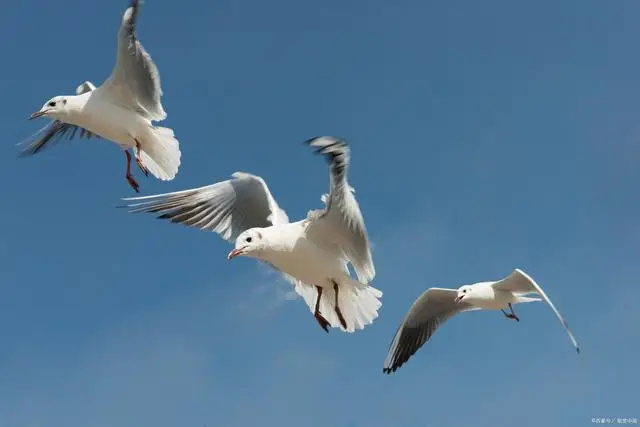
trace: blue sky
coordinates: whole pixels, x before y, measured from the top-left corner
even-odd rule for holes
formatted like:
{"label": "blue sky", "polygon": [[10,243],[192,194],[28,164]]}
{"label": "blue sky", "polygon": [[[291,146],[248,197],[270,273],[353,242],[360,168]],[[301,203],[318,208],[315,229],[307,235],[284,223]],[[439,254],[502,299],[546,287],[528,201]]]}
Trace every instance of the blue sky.
{"label": "blue sky", "polygon": [[[640,417],[637,405],[639,332],[640,148],[640,27],[640,4],[633,0],[542,2],[485,1],[429,2],[418,0],[389,1],[197,0],[179,8],[168,0],[147,0],[139,18],[139,36],[161,70],[167,121],[181,141],[183,163],[177,178],[169,184],[137,175],[143,195],[211,184],[240,169],[263,176],[289,217],[296,220],[318,206],[328,184],[327,165],[300,142],[320,134],[343,136],[352,146],[351,177],[373,241],[377,275],[374,285],[385,293],[379,319],[358,334],[323,333],[301,300],[290,300],[290,285],[249,259],[226,262],[229,245],[215,235],[115,209],[120,198],[134,195],[124,179],[125,158],[115,145],[96,140],[65,142],[31,159],[17,159],[17,143],[46,123],[25,120],[52,96],[71,93],[85,79],[101,84],[114,63],[116,32],[127,1],[98,2],[28,0],[4,5],[0,35],[4,40],[0,113],[5,151],[0,157],[4,202],[0,220],[0,248],[3,276],[0,286],[0,427],[245,427],[258,425],[286,427],[563,426],[589,425],[593,417]],[[410,304],[424,289],[500,279],[519,266],[540,282],[572,327],[584,351],[578,357],[551,310],[539,303],[519,307],[520,323],[506,320],[499,312],[468,313],[449,321],[397,374],[386,376],[381,372],[389,341]]]}

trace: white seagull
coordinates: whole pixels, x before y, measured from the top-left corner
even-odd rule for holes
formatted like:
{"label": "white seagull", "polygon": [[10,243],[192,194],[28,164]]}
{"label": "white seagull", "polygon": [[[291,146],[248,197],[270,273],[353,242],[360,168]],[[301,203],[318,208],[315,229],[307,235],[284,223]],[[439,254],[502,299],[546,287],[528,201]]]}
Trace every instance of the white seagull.
{"label": "white seagull", "polygon": [[[262,177],[242,172],[234,172],[231,179],[208,186],[165,194],[122,199],[137,202],[127,205],[134,212],[160,213],[159,218],[168,219],[172,222],[216,232],[224,239],[235,243],[235,247],[228,255],[228,260],[240,255],[255,258],[280,271],[287,280],[293,284],[297,293],[302,296],[322,328],[328,332],[329,325],[350,333],[363,328],[377,318],[382,292],[368,285],[375,275],[366,229],[359,206],[347,181],[350,152],[345,142],[334,137],[324,136],[305,141],[330,162],[330,193],[321,197],[326,206],[321,210],[310,211],[305,219],[290,224],[287,214],[278,206]],[[347,263],[352,265],[359,280],[352,279]]]}
{"label": "white seagull", "polygon": [[[444,322],[455,314],[467,311],[486,310],[501,310],[507,318],[519,321],[519,317],[515,314],[512,304],[532,302],[544,300],[552,309],[567,332],[578,354],[580,349],[576,340],[563,317],[540,287],[533,279],[520,269],[515,269],[511,274],[502,280],[490,282],[480,282],[475,284],[462,286],[457,289],[431,288],[426,291],[414,302],[397,331],[391,344],[384,365],[383,372],[388,374],[397,370],[428,341],[433,334]],[[540,295],[543,299],[524,296],[532,293]],[[506,313],[505,308],[509,308],[510,312]]]}
{"label": "white seagull", "polygon": [[23,150],[20,156],[29,156],[38,153],[50,142],[55,142],[65,137],[73,138],[79,128],[81,137],[99,136],[117,143],[125,152],[127,163],[126,178],[131,187],[138,193],[140,187],[131,174],[131,160],[130,147],[135,150],[136,162],[146,176],[150,172],[158,179],[168,181],[175,177],[181,162],[181,153],[172,129],[152,125],[151,121],[162,121],[167,117],[160,100],[162,93],[160,79],[157,67],[136,37],[136,20],[141,0],[134,0],[124,13],[119,31],[116,64],[109,78],[97,89],[89,80],[77,87],[75,96],[56,96],[45,103],[39,111],[32,114],[29,119],[46,116],[54,120],[30,138],[33,142]]}

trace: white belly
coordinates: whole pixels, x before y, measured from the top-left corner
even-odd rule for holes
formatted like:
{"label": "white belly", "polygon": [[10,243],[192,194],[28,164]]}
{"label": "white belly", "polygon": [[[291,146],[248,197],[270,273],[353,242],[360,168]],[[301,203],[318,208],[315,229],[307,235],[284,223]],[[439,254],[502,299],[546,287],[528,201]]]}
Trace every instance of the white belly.
{"label": "white belly", "polygon": [[283,272],[307,284],[324,287],[332,286],[329,279],[333,278],[338,280],[345,275],[342,261],[333,254],[326,251],[314,245],[305,239],[299,239],[293,248],[285,248],[269,253],[265,260],[270,263]]}
{"label": "white belly", "polygon": [[509,292],[499,291],[493,291],[490,295],[486,295],[486,298],[473,298],[473,305],[481,308],[487,310],[499,310],[507,308],[509,303],[513,303],[514,301],[513,295]]}
{"label": "white belly", "polygon": [[104,102],[98,98],[91,96],[79,116],[71,118],[70,122],[86,129],[93,133],[116,143],[125,149],[135,146],[135,138],[144,139],[145,132],[149,132],[150,122],[135,113],[113,104]]}

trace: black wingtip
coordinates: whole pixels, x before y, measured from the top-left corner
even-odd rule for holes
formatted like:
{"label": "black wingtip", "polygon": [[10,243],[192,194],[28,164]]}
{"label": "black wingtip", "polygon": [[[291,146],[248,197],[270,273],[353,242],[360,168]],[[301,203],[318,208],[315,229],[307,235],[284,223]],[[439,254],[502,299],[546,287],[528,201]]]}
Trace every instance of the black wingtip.
{"label": "black wingtip", "polygon": [[[40,141],[34,142],[22,150],[20,152],[17,156],[17,158],[24,158],[31,157],[39,153],[45,149],[49,141],[50,143],[55,136],[55,135],[48,137],[46,136],[42,139]],[[18,145],[23,144],[26,140],[18,144],[17,144]]]}
{"label": "black wingtip", "polygon": [[579,347],[577,347],[576,350],[577,354],[580,354],[580,350],[581,351]]}
{"label": "black wingtip", "polygon": [[333,136],[324,135],[311,138],[305,141],[306,144],[311,146],[316,140],[324,138],[328,139],[333,140],[332,142],[322,146],[314,147],[314,153],[321,155],[327,155],[331,158],[335,157],[335,155],[330,149],[336,146],[338,146],[346,150],[349,150],[348,145],[345,140],[339,137]]}
{"label": "black wingtip", "polygon": [[45,143],[39,145],[35,147],[29,147],[21,151],[17,156],[17,158],[26,158],[31,157],[43,151],[46,145],[46,141]]}
{"label": "black wingtip", "polygon": [[336,136],[330,135],[319,135],[308,139],[304,141],[304,144],[310,145],[316,140],[324,138],[333,140],[335,140],[331,143],[321,149],[325,148],[330,147],[337,144],[342,145],[347,145],[344,139],[344,138]]}
{"label": "black wingtip", "polygon": [[303,144],[309,145],[314,141],[317,139],[321,138],[323,136],[316,136],[311,138],[310,138],[303,141]]}
{"label": "black wingtip", "polygon": [[[127,9],[132,9],[131,15],[129,16],[127,24],[131,33],[133,35],[135,31],[135,27],[137,20],[137,16],[140,6],[142,2],[141,0],[131,0]],[[123,15],[123,24],[126,16],[127,15]]]}
{"label": "black wingtip", "polygon": [[383,373],[389,375],[393,373],[395,373],[398,368],[398,366],[393,366],[395,367],[387,368],[383,368]]}

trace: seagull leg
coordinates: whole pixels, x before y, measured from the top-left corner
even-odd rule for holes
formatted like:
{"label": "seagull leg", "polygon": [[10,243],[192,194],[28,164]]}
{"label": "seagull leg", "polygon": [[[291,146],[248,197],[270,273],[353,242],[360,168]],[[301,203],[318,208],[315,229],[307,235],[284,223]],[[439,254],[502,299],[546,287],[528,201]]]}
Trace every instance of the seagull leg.
{"label": "seagull leg", "polygon": [[314,316],[322,328],[323,329],[328,333],[329,332],[328,328],[330,324],[320,313],[319,308],[323,290],[321,286],[316,286],[318,293],[317,299],[314,312]]}
{"label": "seagull leg", "polygon": [[509,303],[509,307],[511,312],[510,314],[513,316],[512,318],[519,322],[520,321],[519,317],[515,314],[513,307],[511,303]]}
{"label": "seagull leg", "polygon": [[506,317],[510,319],[513,319],[519,322],[520,320],[519,318],[515,313],[513,309],[513,307],[511,303],[508,304],[508,305],[510,309],[511,313],[507,313],[504,309],[501,309],[501,310]]}
{"label": "seagull leg", "polygon": [[148,176],[149,172],[149,171],[146,167],[142,162],[140,155],[141,150],[141,146],[140,142],[136,139],[135,138],[136,148],[136,161],[138,165],[141,170],[145,175],[146,176]]}
{"label": "seagull leg", "polygon": [[138,184],[131,173],[131,155],[128,150],[125,150],[125,154],[127,159],[127,167],[126,178],[129,184],[134,190],[135,191],[139,193],[139,186]]}
{"label": "seagull leg", "polygon": [[332,280],[333,284],[334,284],[335,298],[335,311],[341,324],[345,330],[347,329],[347,325],[338,304],[338,294],[339,290],[338,285],[335,281]]}

